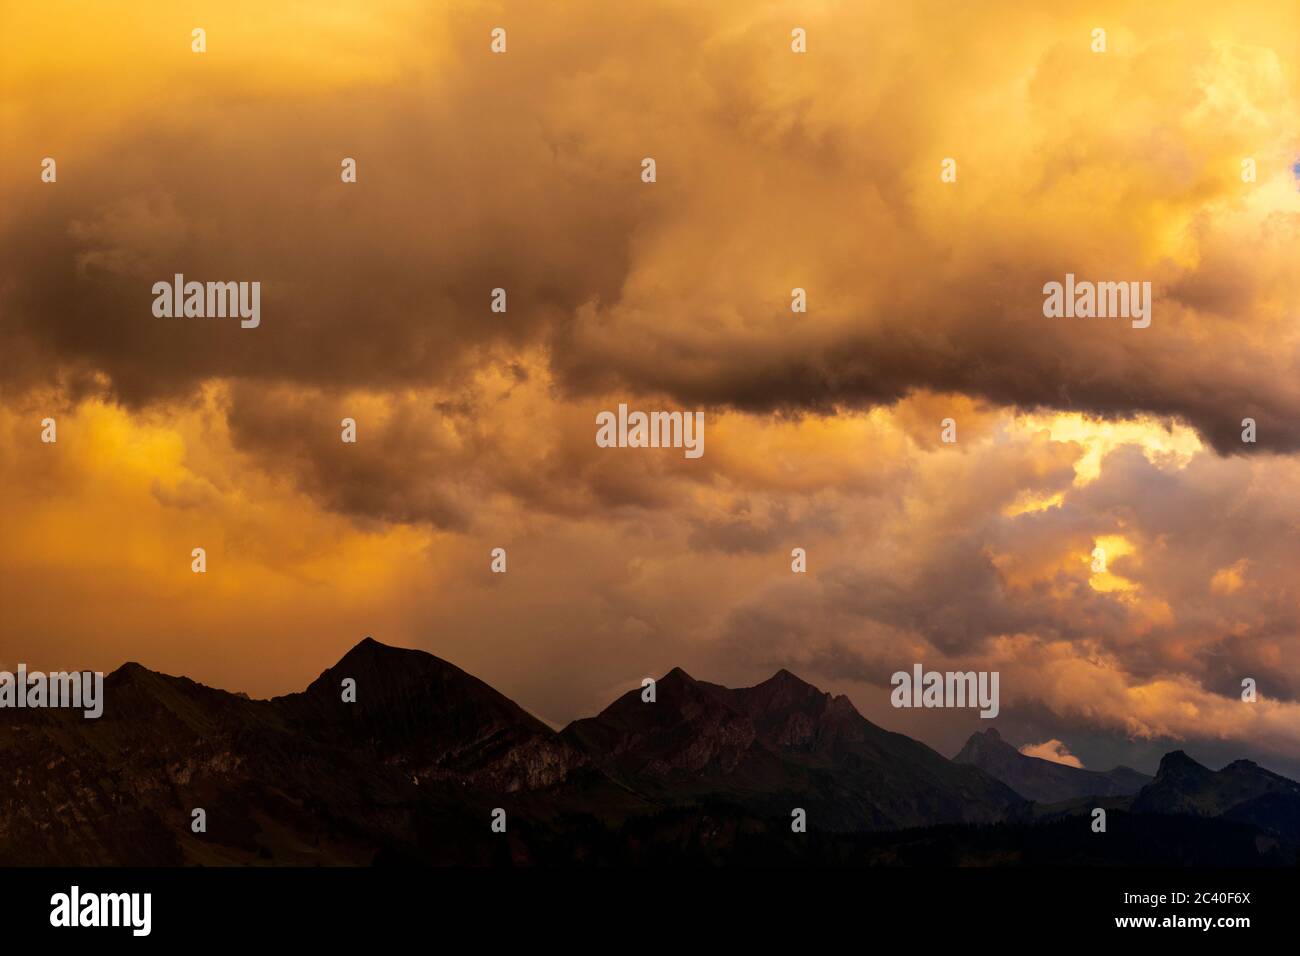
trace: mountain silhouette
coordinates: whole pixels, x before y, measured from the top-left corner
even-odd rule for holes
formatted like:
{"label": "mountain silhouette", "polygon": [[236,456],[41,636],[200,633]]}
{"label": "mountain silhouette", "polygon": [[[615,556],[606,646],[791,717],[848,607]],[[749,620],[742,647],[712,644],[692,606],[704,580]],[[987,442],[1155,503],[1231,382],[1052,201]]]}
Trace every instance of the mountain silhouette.
{"label": "mountain silhouette", "polygon": [[[464,784],[512,792],[558,784],[587,763],[585,756],[556,735],[552,729],[482,681],[443,660],[425,652],[389,647],[367,637],[302,692],[273,699],[270,705],[319,741],[368,751],[421,782],[446,778]],[[341,705],[343,679],[356,681],[356,702]]]}
{"label": "mountain silhouette", "polygon": [[1238,760],[1216,772],[1198,763],[1180,750],[1166,755],[1162,760],[1155,779],[1137,795],[1132,806],[1135,812],[1185,815],[1220,818],[1253,824],[1284,839],[1300,841],[1300,783],[1266,770],[1249,760]]}
{"label": "mountain silhouette", "polygon": [[736,804],[763,815],[789,817],[793,808],[802,808],[824,828],[853,831],[1003,819],[1024,800],[1004,786],[976,769],[957,766],[926,746],[904,736],[884,731],[861,716],[845,696],[832,697],[784,670],[755,687],[735,689],[698,681],[676,668],[657,682],[655,702],[643,702],[641,689],[630,691],[596,716],[576,721],[562,732],[620,783],[652,795],[674,793]]}
{"label": "mountain silhouette", "polygon": [[[67,710],[12,710],[0,715],[0,752],[14,772],[16,786],[0,791],[0,863],[12,864],[357,863],[386,859],[487,864],[517,849],[508,842],[487,846],[476,834],[492,809],[511,799],[523,816],[565,812],[575,801],[581,809],[623,812],[641,807],[639,801],[607,780],[545,725],[481,681],[434,656],[365,640],[301,693],[264,701],[222,691],[128,663],[105,678],[105,714],[96,721]],[[343,678],[356,680],[356,703],[342,702]],[[195,808],[206,812],[206,833],[192,830]],[[550,794],[542,806],[526,798],[533,792]]]}
{"label": "mountain silhouette", "polygon": [[1051,804],[1086,796],[1102,797],[1135,794],[1153,779],[1149,776],[1122,766],[1106,772],[1089,771],[1026,755],[1004,741],[996,729],[990,728],[984,732],[973,734],[962,749],[953,759],[956,763],[975,766],[1006,785],[1023,797],[1040,803]]}
{"label": "mountain silhouette", "polygon": [[[365,639],[300,693],[259,701],[127,663],[106,678],[104,716],[88,721],[78,711],[34,709],[0,711],[0,760],[8,785],[0,789],[0,865],[360,864],[509,865],[905,863],[981,864],[1187,861],[1240,865],[1296,862],[1299,785],[1242,760],[1215,774],[1180,753],[1167,756],[1155,781],[1115,811],[1150,823],[1128,828],[1117,816],[1112,840],[1096,841],[1068,807],[1044,822],[1015,790],[975,765],[949,761],[919,742],[873,725],[845,697],[828,695],[785,670],[751,688],[727,689],[674,669],[657,682],[653,704],[633,689],[599,713],[556,732],[487,684],[434,655]],[[792,832],[791,810],[807,812],[807,832]],[[509,823],[504,833],[490,828],[498,810]]]}

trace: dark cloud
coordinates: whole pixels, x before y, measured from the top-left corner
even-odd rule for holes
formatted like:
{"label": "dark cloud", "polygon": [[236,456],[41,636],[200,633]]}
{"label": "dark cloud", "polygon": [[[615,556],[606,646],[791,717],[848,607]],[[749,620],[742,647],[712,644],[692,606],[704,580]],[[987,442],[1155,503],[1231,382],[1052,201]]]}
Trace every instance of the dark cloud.
{"label": "dark cloud", "polygon": [[[1008,130],[1009,144],[1036,150],[1037,177],[965,164],[945,221],[935,216],[937,165],[925,132],[959,123],[967,91],[923,82],[929,61],[892,42],[871,57],[849,57],[849,40],[872,34],[868,16],[808,67],[756,53],[766,18],[735,36],[726,17],[633,16],[595,4],[567,30],[516,10],[524,38],[507,58],[458,54],[436,75],[379,88],[194,102],[180,115],[127,116],[117,137],[67,161],[58,186],[15,182],[1,240],[8,269],[0,331],[7,387],[57,381],[136,404],[188,394],[210,377],[382,390],[456,383],[478,366],[484,347],[548,348],[554,381],[569,395],[660,394],[689,407],[823,411],[888,404],[917,390],[962,393],[1000,405],[1077,410],[1118,418],[1146,412],[1186,418],[1222,452],[1242,453],[1241,418],[1259,421],[1261,449],[1300,448],[1300,384],[1295,377],[1294,287],[1287,282],[1300,213],[1242,219],[1220,209],[1233,180],[1187,174],[1152,180],[1142,164],[1154,146],[1112,135],[1155,120],[1162,161],[1177,167],[1217,162],[1224,133],[1212,112],[1175,128],[1126,87],[1097,88],[1069,136],[1047,115],[1034,128]],[[1044,319],[1041,286],[1071,271],[1083,278],[1152,280],[1156,298],[1152,328],[1136,331],[1121,320]],[[264,324],[247,331],[228,321],[154,319],[149,286],[178,272],[192,278],[261,280]],[[1187,217],[1195,256],[1146,234],[1157,203],[1167,218]],[[1084,213],[1075,209],[1078,178],[1103,172],[1122,181]],[[802,93],[826,87],[817,71],[858,83],[856,103],[835,85],[839,115]],[[1039,71],[1030,103],[1076,94],[1070,81]],[[662,179],[649,187],[637,179],[642,155],[659,160]],[[461,11],[444,24],[456,35],[481,28],[480,19]],[[790,316],[789,289],[808,288],[810,313]],[[1059,48],[1015,46],[1004,55],[1061,58]],[[343,155],[359,160],[358,184],[337,181]],[[489,312],[490,289],[508,289],[510,313]],[[1197,87],[1178,96],[1194,107],[1212,82]],[[902,18],[899,40],[921,22]]]}

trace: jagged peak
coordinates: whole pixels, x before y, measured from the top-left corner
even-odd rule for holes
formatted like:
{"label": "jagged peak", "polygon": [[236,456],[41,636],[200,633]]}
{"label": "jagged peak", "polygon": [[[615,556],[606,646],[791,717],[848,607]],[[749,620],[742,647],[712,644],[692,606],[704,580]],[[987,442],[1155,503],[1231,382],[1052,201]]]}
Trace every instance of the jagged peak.
{"label": "jagged peak", "polygon": [[964,745],[962,752],[966,753],[976,748],[987,748],[991,747],[1017,749],[1004,740],[996,728],[991,727],[985,730],[973,732]]}

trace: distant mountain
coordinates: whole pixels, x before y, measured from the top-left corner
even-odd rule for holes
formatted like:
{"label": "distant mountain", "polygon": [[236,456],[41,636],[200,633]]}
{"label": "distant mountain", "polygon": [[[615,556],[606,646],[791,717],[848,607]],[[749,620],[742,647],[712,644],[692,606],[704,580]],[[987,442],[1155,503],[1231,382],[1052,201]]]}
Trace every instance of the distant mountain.
{"label": "distant mountain", "polygon": [[1133,812],[1188,815],[1219,818],[1252,824],[1288,840],[1300,840],[1300,783],[1266,770],[1247,760],[1238,760],[1216,772],[1200,764],[1181,751],[1175,751],[1163,757],[1154,781],[1142,790],[1132,804]]}
{"label": "distant mountain", "polygon": [[953,758],[955,763],[971,765],[979,768],[1027,799],[1046,804],[1056,803],[1086,796],[1106,797],[1134,794],[1153,780],[1150,776],[1122,766],[1106,772],[1095,772],[1025,755],[1003,740],[996,729],[991,728],[981,733],[973,734],[959,753]]}
{"label": "distant mountain", "polygon": [[[784,670],[755,687],[734,689],[696,680],[677,668],[658,681],[653,704],[633,689],[598,715],[555,732],[488,685],[438,657],[366,639],[300,693],[259,701],[127,664],[105,678],[105,714],[93,721],[72,710],[0,710],[0,865],[452,864],[456,865],[909,864],[977,865],[1143,863],[1238,865],[1295,864],[1300,843],[1300,785],[1241,760],[1215,774],[1179,753],[1167,756],[1156,779],[1136,797],[1111,797],[1111,838],[1098,842],[1087,829],[1085,800],[1043,813],[977,766],[948,761],[925,745],[867,722],[845,697],[832,697]],[[790,811],[807,810],[808,832],[792,833]],[[497,808],[507,812],[507,832],[490,829]],[[355,702],[343,701],[343,684],[355,681]]]}
{"label": "distant mountain", "polygon": [[957,766],[918,741],[879,728],[862,717],[845,696],[832,697],[783,670],[754,688],[732,689],[695,680],[679,668],[657,681],[655,702],[643,702],[640,689],[628,692],[595,717],[575,721],[562,733],[618,781],[647,795],[675,794],[733,802],[758,814],[789,818],[792,808],[802,807],[819,827],[846,831],[888,829],[949,823],[1002,820],[1024,803],[1015,793],[975,768]]}

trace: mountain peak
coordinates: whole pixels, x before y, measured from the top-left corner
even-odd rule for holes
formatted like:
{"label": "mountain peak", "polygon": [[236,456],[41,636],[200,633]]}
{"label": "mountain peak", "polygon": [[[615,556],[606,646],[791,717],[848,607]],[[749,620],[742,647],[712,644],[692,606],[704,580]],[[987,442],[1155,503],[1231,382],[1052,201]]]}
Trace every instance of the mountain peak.
{"label": "mountain peak", "polygon": [[455,773],[461,781],[508,790],[538,788],[559,782],[585,761],[560,740],[554,731],[500,692],[450,662],[424,650],[390,646],[366,636],[301,692],[272,699],[271,704],[286,718],[334,747],[345,741],[353,748],[376,752],[404,769],[405,779],[440,779]]}
{"label": "mountain peak", "polygon": [[795,688],[811,688],[821,693],[815,686],[804,680],[785,668],[781,668],[762,684]]}
{"label": "mountain peak", "polygon": [[1162,759],[1155,780],[1141,791],[1133,804],[1134,812],[1215,816],[1230,814],[1235,819],[1253,821],[1275,831],[1300,833],[1296,828],[1296,808],[1300,806],[1300,784],[1259,767],[1251,761],[1239,760],[1216,772],[1200,764],[1180,750],[1166,754]]}
{"label": "mountain peak", "polygon": [[786,668],[781,668],[766,680],[742,691],[759,695],[769,706],[779,700],[787,702],[807,698],[819,699],[829,697],[824,691],[796,675]]}
{"label": "mountain peak", "polygon": [[464,673],[449,662],[425,650],[385,644],[368,635],[341,656],[336,663],[326,670],[308,691],[327,676],[334,682],[338,676],[359,678],[363,675],[401,685],[424,683],[431,674],[446,672]]}
{"label": "mountain peak", "polygon": [[155,673],[139,663],[134,661],[127,661],[105,676],[109,679],[116,679],[120,680]]}
{"label": "mountain peak", "polygon": [[657,681],[657,694],[653,703],[645,700],[639,687],[629,690],[594,717],[576,720],[563,730],[563,737],[596,759],[597,763],[620,780],[642,779],[652,781],[656,787],[671,779],[683,785],[700,775],[730,773],[753,757],[755,732],[752,723],[725,703],[719,695],[726,689],[697,681],[678,666]]}
{"label": "mountain peak", "polygon": [[1004,760],[1012,754],[1019,756],[1019,751],[1004,740],[995,728],[990,727],[986,730],[973,732],[959,753],[953,758],[955,762],[975,764],[988,771],[990,767],[985,763],[985,759],[996,757]]}
{"label": "mountain peak", "polygon": [[1190,771],[1209,772],[1207,768],[1193,759],[1180,749],[1165,754],[1160,763],[1157,772],[1157,777],[1163,776],[1173,773],[1184,773]]}
{"label": "mountain peak", "polygon": [[1085,796],[1115,796],[1135,793],[1152,779],[1135,771],[1121,769],[1103,773],[1068,766],[1025,754],[1002,738],[997,729],[989,728],[985,731],[973,733],[963,748],[953,759],[956,763],[973,765],[1001,781],[1026,798],[1041,803],[1050,804]]}
{"label": "mountain peak", "polygon": [[372,636],[367,635],[344,654],[340,661],[358,657],[372,658],[394,652],[400,652],[407,649],[400,648],[377,641]]}
{"label": "mountain peak", "polygon": [[695,683],[694,678],[680,666],[675,666],[661,678],[661,683],[669,681],[671,679],[675,681],[685,681]]}
{"label": "mountain peak", "polygon": [[[776,724],[785,725],[793,719],[799,723],[802,733],[811,732],[813,722],[821,719],[832,701],[831,696],[783,668],[766,680],[751,687],[735,689],[715,686],[716,694],[730,707],[761,723],[770,731]],[[846,698],[844,703],[852,709]]]}

